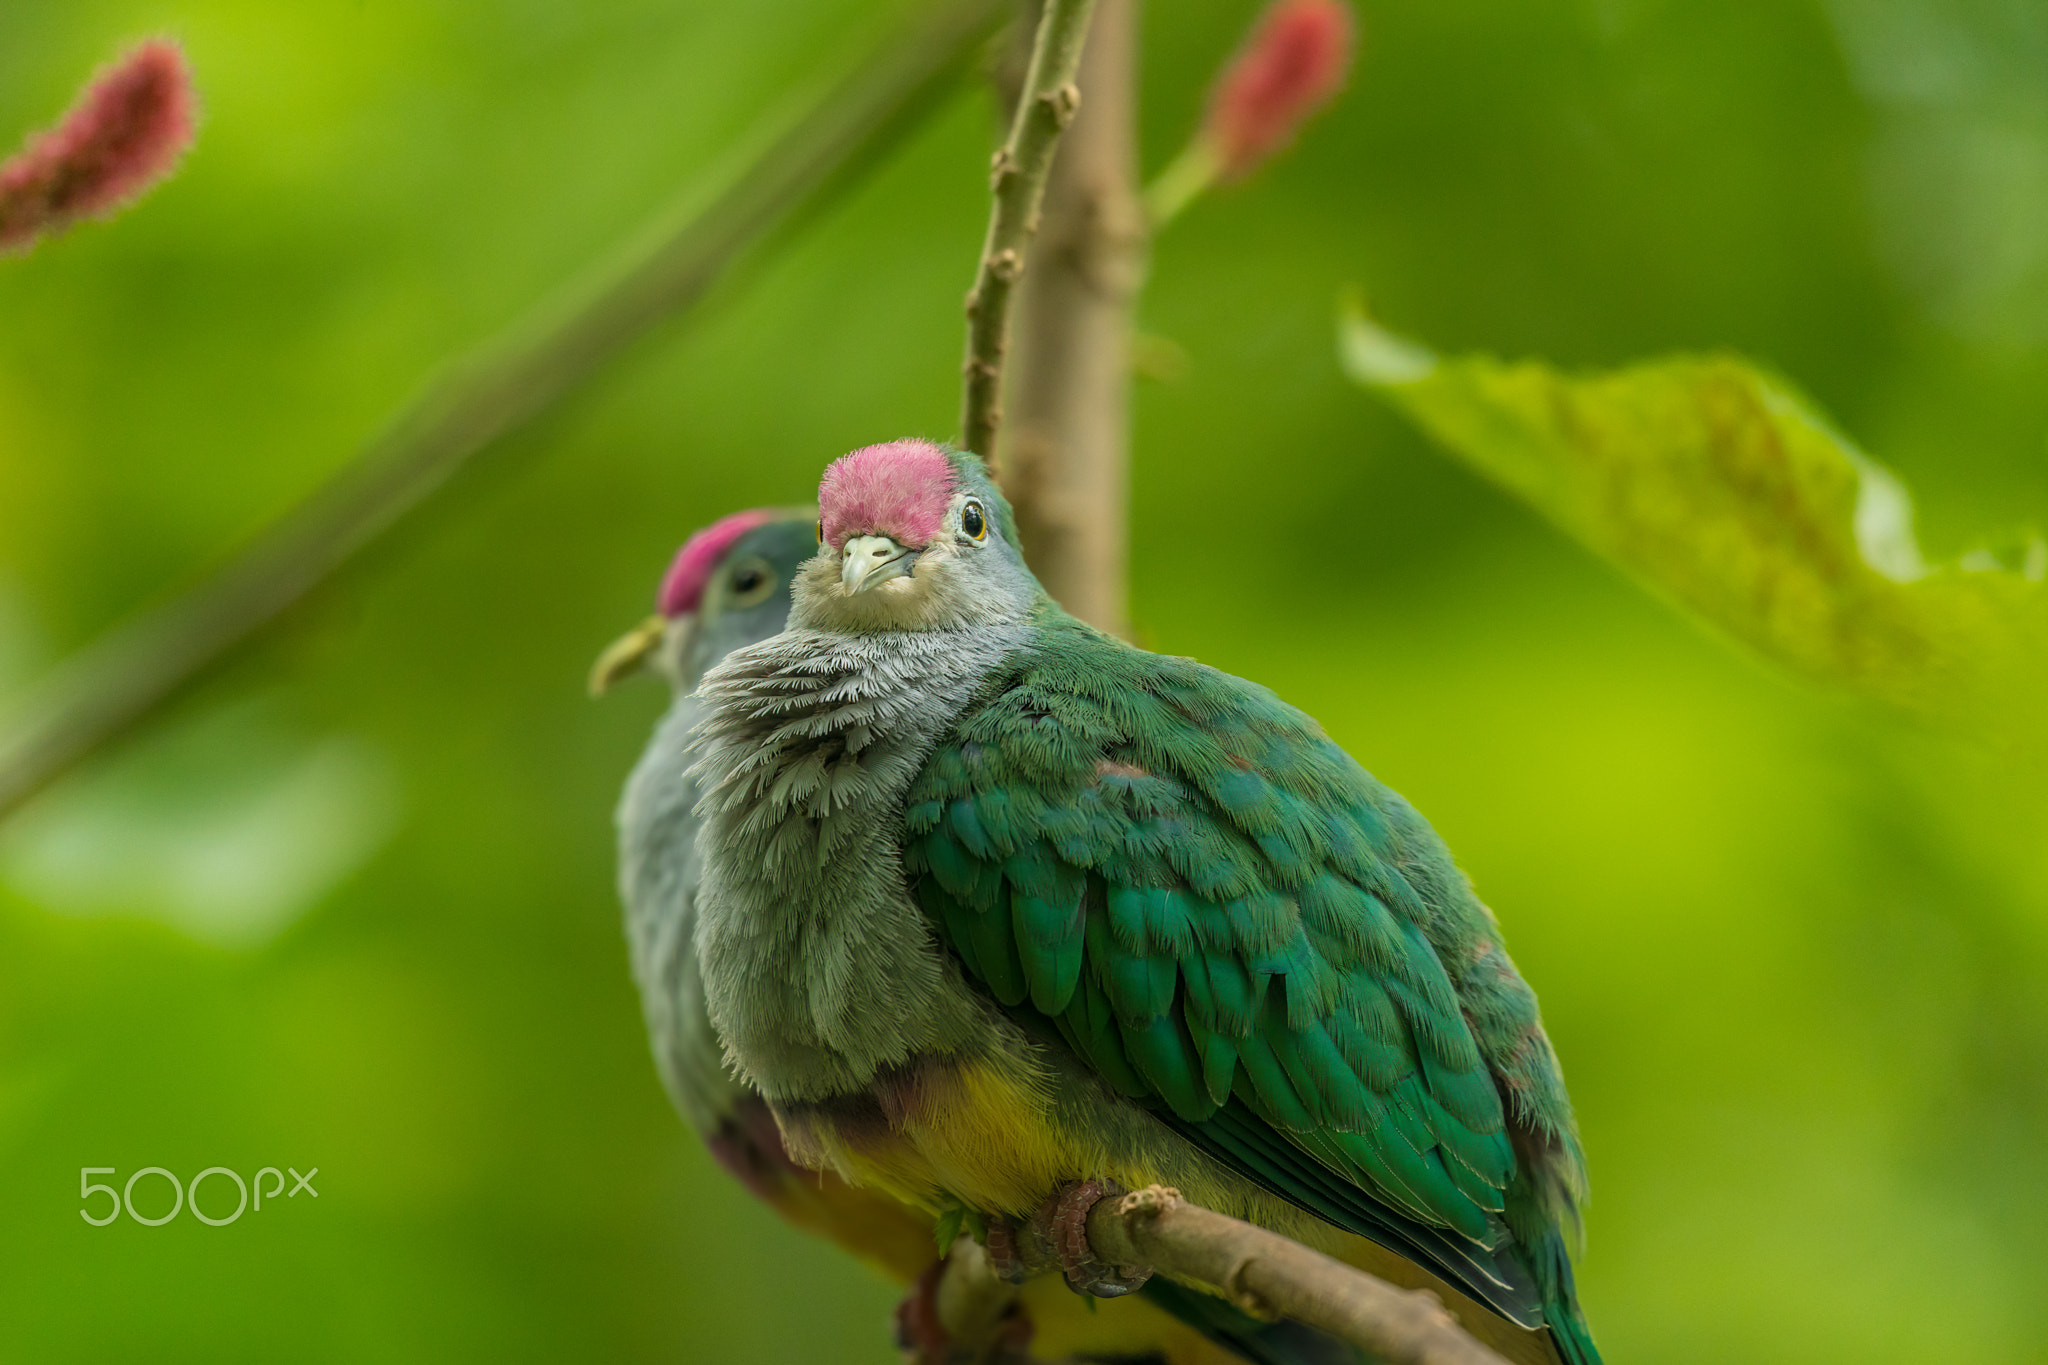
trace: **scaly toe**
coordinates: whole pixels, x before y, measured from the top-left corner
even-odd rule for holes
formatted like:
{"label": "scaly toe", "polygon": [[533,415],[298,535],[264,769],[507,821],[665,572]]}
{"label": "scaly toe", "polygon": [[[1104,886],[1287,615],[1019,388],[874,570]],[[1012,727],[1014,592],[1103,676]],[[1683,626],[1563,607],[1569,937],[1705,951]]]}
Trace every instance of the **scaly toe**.
{"label": "scaly toe", "polygon": [[1002,1215],[989,1218],[985,1246],[990,1268],[999,1279],[1011,1284],[1023,1284],[1029,1276],[1030,1268],[1026,1261],[1020,1240],[1024,1232],[1015,1220]]}
{"label": "scaly toe", "polygon": [[1079,1293],[1102,1298],[1116,1298],[1133,1292],[1143,1285],[1153,1274],[1150,1266],[1111,1266],[1095,1258],[1088,1239],[1087,1218],[1094,1206],[1104,1198],[1119,1197],[1126,1192],[1112,1181],[1085,1180],[1068,1183],[1055,1192],[1041,1213],[1048,1227],[1050,1241],[1070,1287]]}

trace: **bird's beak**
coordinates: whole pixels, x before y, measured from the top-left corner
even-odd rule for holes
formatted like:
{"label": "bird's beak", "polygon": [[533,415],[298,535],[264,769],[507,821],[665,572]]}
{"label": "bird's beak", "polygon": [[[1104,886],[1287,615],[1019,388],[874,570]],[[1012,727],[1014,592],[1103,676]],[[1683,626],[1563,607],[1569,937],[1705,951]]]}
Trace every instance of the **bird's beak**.
{"label": "bird's beak", "polygon": [[589,677],[589,690],[592,697],[601,697],[615,684],[646,666],[663,644],[669,624],[666,618],[658,614],[648,618],[608,646],[596,660]]}
{"label": "bird's beak", "polygon": [[872,589],[889,580],[909,575],[919,555],[918,551],[907,549],[888,536],[870,535],[849,537],[843,548],[842,581],[846,594],[850,596]]}

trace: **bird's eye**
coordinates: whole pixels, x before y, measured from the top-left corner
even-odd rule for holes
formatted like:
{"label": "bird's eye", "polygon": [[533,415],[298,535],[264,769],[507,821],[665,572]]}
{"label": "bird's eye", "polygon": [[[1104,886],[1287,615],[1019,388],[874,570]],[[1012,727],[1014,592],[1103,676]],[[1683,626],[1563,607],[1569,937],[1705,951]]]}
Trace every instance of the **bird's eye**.
{"label": "bird's eye", "polygon": [[821,545],[825,542],[825,530],[822,518],[817,521],[815,529],[816,542]]}
{"label": "bird's eye", "polygon": [[981,506],[978,502],[969,500],[963,507],[961,514],[961,530],[974,541],[980,541],[985,538],[987,527],[985,516]]}
{"label": "bird's eye", "polygon": [[734,568],[728,579],[729,606],[735,608],[748,608],[766,600],[776,586],[776,576],[772,567],[764,558],[753,556],[743,561]]}

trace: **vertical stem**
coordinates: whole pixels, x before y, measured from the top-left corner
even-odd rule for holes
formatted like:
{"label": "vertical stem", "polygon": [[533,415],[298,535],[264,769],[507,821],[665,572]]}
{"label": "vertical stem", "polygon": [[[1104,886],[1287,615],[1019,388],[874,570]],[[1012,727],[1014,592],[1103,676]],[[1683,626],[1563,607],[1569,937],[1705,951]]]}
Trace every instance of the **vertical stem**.
{"label": "vertical stem", "polygon": [[1145,269],[1146,226],[1136,187],[1138,0],[1100,0],[1079,73],[1081,112],[1058,148],[1045,198],[1043,224],[1018,289],[1007,399],[1010,414],[999,445],[1000,476],[1017,512],[1025,556],[1051,595],[1072,613],[1112,633],[1125,634],[1131,313]]}
{"label": "vertical stem", "polygon": [[1075,79],[1095,0],[1045,0],[1022,90],[1005,144],[996,152],[991,170],[992,212],[974,286],[967,297],[968,335],[964,372],[962,440],[966,449],[991,455],[1000,418],[1001,379],[1012,288],[1024,269],[1026,247],[1036,231],[1050,166],[1062,132],[1074,117],[1082,98]]}

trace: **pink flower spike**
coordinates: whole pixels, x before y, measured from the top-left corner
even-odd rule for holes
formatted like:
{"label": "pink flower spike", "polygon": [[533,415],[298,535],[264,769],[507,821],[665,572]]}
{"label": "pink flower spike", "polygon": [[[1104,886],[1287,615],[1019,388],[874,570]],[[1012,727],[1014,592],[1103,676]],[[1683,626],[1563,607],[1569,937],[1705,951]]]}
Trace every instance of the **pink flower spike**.
{"label": "pink flower spike", "polygon": [[1341,87],[1352,56],[1354,34],[1351,10],[1342,0],[1278,0],[1259,20],[1244,45],[1223,70],[1212,92],[1204,134],[1223,179],[1239,179],[1291,141],[1305,121]]}
{"label": "pink flower spike", "polygon": [[0,250],[22,250],[43,234],[61,229],[82,218],[109,214],[170,173],[192,140],[196,115],[196,99],[186,59],[177,44],[163,38],[141,42],[98,76],[55,128],[28,138],[22,149],[0,167]]}

